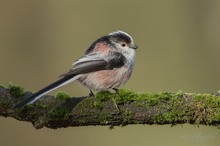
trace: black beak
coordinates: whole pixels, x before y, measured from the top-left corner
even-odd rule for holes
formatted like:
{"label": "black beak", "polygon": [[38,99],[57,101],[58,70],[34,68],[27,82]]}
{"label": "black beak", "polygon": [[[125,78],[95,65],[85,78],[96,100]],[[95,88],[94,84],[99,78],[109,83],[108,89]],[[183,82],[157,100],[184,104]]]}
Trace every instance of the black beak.
{"label": "black beak", "polygon": [[134,44],[132,47],[133,49],[137,49],[138,47],[138,46]]}

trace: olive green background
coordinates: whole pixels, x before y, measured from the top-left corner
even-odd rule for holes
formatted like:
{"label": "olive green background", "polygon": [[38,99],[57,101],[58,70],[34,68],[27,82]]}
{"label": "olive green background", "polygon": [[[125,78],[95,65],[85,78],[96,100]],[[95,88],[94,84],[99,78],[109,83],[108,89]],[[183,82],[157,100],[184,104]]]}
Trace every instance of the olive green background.
{"label": "olive green background", "polygon": [[[132,35],[139,48],[136,55],[135,69],[131,79],[124,88],[139,92],[156,92],[167,91],[174,92],[180,90],[185,92],[216,93],[220,88],[220,63],[219,59],[220,49],[220,1],[216,0],[113,0],[86,0],[34,0],[0,0],[0,83],[5,85],[11,82],[23,86],[26,90],[35,91],[56,80],[59,75],[69,70],[73,61],[81,57],[90,44],[98,38],[115,30],[122,30],[127,32]],[[35,130],[30,123],[20,122],[10,118],[0,118],[0,146],[12,146],[16,145],[29,146],[49,145],[58,146],[75,146],[124,145],[128,146],[135,145],[146,145],[211,146],[217,146],[220,142],[220,131],[215,127],[182,125],[173,127],[168,126],[157,126],[137,125],[122,127],[117,127],[113,130],[109,130],[108,127],[93,126],[85,127],[64,128],[56,130],[44,128],[40,130]],[[72,83],[49,94],[54,94],[60,91],[65,91],[74,96],[79,96],[88,95],[88,90],[77,83]]]}

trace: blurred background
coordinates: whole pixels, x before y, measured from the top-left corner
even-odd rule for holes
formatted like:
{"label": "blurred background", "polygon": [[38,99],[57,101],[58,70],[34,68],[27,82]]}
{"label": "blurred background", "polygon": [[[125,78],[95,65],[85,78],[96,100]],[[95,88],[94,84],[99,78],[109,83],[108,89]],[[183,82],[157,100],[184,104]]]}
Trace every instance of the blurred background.
{"label": "blurred background", "polygon": [[[91,1],[71,0],[18,0],[0,0],[0,84],[6,85],[10,82],[21,85],[28,91],[35,91],[56,80],[59,75],[69,70],[73,61],[81,57],[90,44],[98,38],[111,32],[117,30],[122,30],[128,32],[134,39],[139,48],[137,51],[134,74],[124,88],[139,92],[157,92],[166,91],[175,92],[180,89],[185,92],[216,93],[220,88],[220,63],[219,59],[220,49],[220,1],[216,0],[131,0],[95,0]],[[170,125],[164,126],[145,126],[141,125],[122,127],[124,128],[117,127],[113,130],[109,130],[108,127],[78,127],[53,130],[45,128],[37,131],[29,123],[19,122],[10,118],[0,118],[0,145],[7,146],[20,145],[24,146],[29,145],[35,146],[42,145],[50,145],[57,146],[61,145],[70,146],[78,145],[82,146],[117,145],[176,145],[183,146],[187,145],[200,146],[215,146],[219,145],[220,139],[220,131],[215,127],[210,127],[202,126],[198,127],[187,125],[170,127]],[[73,96],[79,96],[88,95],[89,91],[77,83],[72,83],[49,94],[55,94],[59,91],[64,91]]]}

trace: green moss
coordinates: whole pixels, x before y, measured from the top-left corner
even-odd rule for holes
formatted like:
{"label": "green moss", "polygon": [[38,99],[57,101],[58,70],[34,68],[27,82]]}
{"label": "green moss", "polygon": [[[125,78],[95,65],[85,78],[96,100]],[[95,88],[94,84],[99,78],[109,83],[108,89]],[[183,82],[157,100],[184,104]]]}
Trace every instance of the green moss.
{"label": "green moss", "polygon": [[50,118],[53,118],[55,120],[60,118],[67,119],[69,117],[71,110],[70,108],[60,107],[57,109],[52,109],[49,113]]}
{"label": "green moss", "polygon": [[106,124],[108,115],[105,113],[101,113],[98,115],[98,119],[100,123]]}
{"label": "green moss", "polygon": [[142,106],[146,104],[148,106],[146,107],[155,106],[161,103],[161,102],[165,102],[176,99],[181,96],[183,95],[182,91],[177,92],[176,94],[169,92],[151,93],[135,93],[135,92],[122,89],[121,89],[118,94],[112,97],[114,98],[116,103],[119,104],[123,104],[128,103],[135,102],[139,105],[137,106]]}
{"label": "green moss", "polygon": [[61,99],[71,98],[70,97],[70,95],[64,92],[58,92],[56,96],[56,98]]}
{"label": "green moss", "polygon": [[155,94],[146,94],[146,98],[147,97],[145,100],[147,107],[154,106],[155,106],[159,104],[159,100],[156,96],[155,98]]}
{"label": "green moss", "polygon": [[220,121],[220,113],[216,113],[214,117],[213,116],[213,121],[218,122]]}
{"label": "green moss", "polygon": [[80,117],[82,118],[76,119],[76,123],[77,122],[81,125],[85,125],[86,124],[88,120],[86,118]]}
{"label": "green moss", "polygon": [[23,88],[17,85],[9,84],[8,87],[9,91],[12,96],[17,98],[22,97],[25,95],[25,92]]}
{"label": "green moss", "polygon": [[160,116],[165,120],[161,120],[161,121],[165,121],[171,123],[176,120],[175,117],[176,117],[175,113],[169,112],[165,113],[164,112],[163,116]]}
{"label": "green moss", "polygon": [[[120,89],[118,93],[119,94],[112,93],[108,91],[102,91],[96,94],[96,99],[98,99],[100,101],[104,101],[109,99],[113,99],[116,103],[117,104],[121,104],[130,103],[136,101],[134,102],[140,103],[140,101],[146,101],[144,102],[148,104],[146,105],[153,106],[158,104],[162,101],[167,101],[174,97],[173,93],[167,92],[161,92],[157,94],[155,93],[135,93],[135,92],[123,89]],[[174,96],[180,96],[178,92],[178,94]],[[139,105],[142,106],[143,104]]]}
{"label": "green moss", "polygon": [[[93,103],[93,107],[98,107],[98,108],[102,107],[102,101],[109,100],[107,99],[112,99],[116,105],[123,104],[129,104],[135,102],[139,106],[146,106],[146,108],[152,108],[156,115],[152,118],[152,122],[158,124],[175,123],[180,121],[183,122],[194,123],[199,124],[203,123],[208,125],[214,122],[220,122],[220,114],[218,114],[220,110],[220,98],[215,95],[209,94],[200,94],[184,93],[181,91],[174,93],[169,92],[151,93],[137,93],[130,91],[124,90],[120,90],[118,94],[114,94],[109,92],[103,92],[99,93],[96,99]],[[125,110],[123,122],[125,126],[127,123],[131,123],[135,122],[132,118],[133,114]],[[136,121],[137,123],[140,121]]]}
{"label": "green moss", "polygon": [[43,109],[47,109],[49,106],[45,104],[40,104],[39,107]]}
{"label": "green moss", "polygon": [[123,115],[124,115],[123,118],[122,126],[126,126],[125,125],[134,123],[132,119],[133,119],[133,115],[132,111],[131,111],[127,109],[126,109]]}
{"label": "green moss", "polygon": [[109,100],[109,99],[113,100],[113,101],[116,106],[116,108],[118,104],[122,104],[129,103],[135,101],[135,98],[139,95],[134,92],[122,89],[120,89],[118,93],[112,93],[109,91],[103,91],[99,92],[95,95],[96,99],[92,104],[93,107],[102,108],[103,106],[103,102]]}
{"label": "green moss", "polygon": [[85,99],[77,105],[79,109],[80,108],[81,110],[81,107],[83,112],[84,109],[82,108],[86,107],[90,108],[94,106],[93,103],[97,100],[94,99],[89,98]]}
{"label": "green moss", "polygon": [[[99,109],[91,109],[98,113],[98,121],[103,124],[106,124],[106,122],[109,122],[108,119],[111,115],[106,114],[108,113],[103,113],[104,106],[107,101],[112,100],[116,106],[121,108],[119,114],[122,114],[123,117],[122,122],[122,126],[129,124],[136,123],[141,123],[141,121],[135,121],[134,115],[130,109],[122,109],[130,104],[132,107],[137,108],[134,105],[136,104],[138,108],[142,109],[146,108],[146,110],[154,112],[151,115],[155,115],[150,122],[157,124],[175,123],[182,122],[194,123],[198,125],[200,124],[213,125],[213,123],[220,123],[220,97],[215,95],[209,94],[203,94],[183,93],[181,90],[176,93],[167,92],[153,93],[136,93],[132,91],[121,89],[118,94],[112,93],[108,91],[104,91],[98,92],[94,98],[88,98],[83,100],[77,105],[78,111],[82,112],[79,114],[85,115],[89,112],[90,108],[94,107]],[[63,107],[56,108],[58,109],[53,109],[49,112],[49,116],[55,120],[61,118],[68,119],[72,109],[67,108]],[[21,87],[13,85],[9,85],[8,88],[12,96],[19,97],[24,95],[24,91]],[[57,98],[60,99],[70,98],[70,96],[62,91],[57,94]],[[89,119],[84,118],[80,117],[79,121],[75,120],[84,126]],[[0,103],[0,106],[7,107],[9,103],[4,101]],[[48,105],[40,105],[40,107],[44,109],[48,108]],[[126,106],[122,106],[119,104],[127,104]]]}
{"label": "green moss", "polygon": [[93,110],[95,105],[98,109],[99,107],[99,105],[96,105],[94,104],[96,100],[95,98],[87,98],[83,100],[76,105],[74,109],[76,109],[72,112],[77,115],[78,115],[78,114],[83,116],[88,114],[88,112],[89,112],[91,111],[87,111],[93,108]]}
{"label": "green moss", "polygon": [[155,96],[160,100],[167,101],[174,97],[174,94],[170,92],[160,92]]}
{"label": "green moss", "polygon": [[100,91],[102,92],[98,92],[95,96],[95,101],[94,99],[91,103],[92,107],[100,108],[100,110],[103,106],[103,102],[113,98],[114,94],[108,91]]}
{"label": "green moss", "polygon": [[[25,111],[33,111],[35,108],[35,104],[28,104],[22,107],[23,108],[18,108],[18,110]],[[35,112],[37,112],[36,110]]]}
{"label": "green moss", "polygon": [[164,121],[163,118],[161,114],[158,113],[154,115],[153,119],[153,123],[157,124],[161,124],[165,122]]}
{"label": "green moss", "polygon": [[113,99],[117,104],[123,104],[132,102],[136,100],[139,95],[136,93],[132,91],[129,91],[124,89],[120,89],[118,93],[112,93],[109,91],[103,91],[99,92],[96,94],[96,98],[97,100],[103,102],[101,101],[105,101],[109,99]]}
{"label": "green moss", "polygon": [[175,123],[176,114],[171,112],[166,112],[168,113],[159,114],[161,113],[156,113],[153,119],[153,122],[156,124],[160,124],[158,125],[162,124],[171,123]]}
{"label": "green moss", "polygon": [[102,91],[98,92],[95,96],[97,100],[101,101],[105,101],[112,98],[114,95],[114,94],[109,91]]}
{"label": "green moss", "polygon": [[101,101],[97,100],[96,100],[92,103],[92,107],[101,108],[103,107],[103,105]]}
{"label": "green moss", "polygon": [[138,95],[134,92],[123,89],[119,90],[118,94],[117,95],[116,93],[114,98],[116,103],[117,104],[122,104],[129,103],[135,101],[135,100]]}
{"label": "green moss", "polygon": [[6,108],[10,105],[10,101],[3,100],[3,102],[2,100],[0,104],[1,106],[2,107]]}

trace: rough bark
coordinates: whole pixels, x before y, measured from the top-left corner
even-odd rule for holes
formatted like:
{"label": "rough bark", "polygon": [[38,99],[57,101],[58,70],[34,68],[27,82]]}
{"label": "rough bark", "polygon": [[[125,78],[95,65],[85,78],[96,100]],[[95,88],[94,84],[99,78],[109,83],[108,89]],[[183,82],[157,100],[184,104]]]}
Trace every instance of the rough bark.
{"label": "rough bark", "polygon": [[33,93],[23,91],[19,86],[12,86],[8,87],[0,87],[0,116],[5,117],[11,117],[21,121],[26,121],[31,122],[36,129],[39,129],[45,127],[56,129],[57,128],[73,126],[105,125],[109,125],[110,127],[118,125],[124,126],[130,124],[170,124],[174,125],[187,123],[199,125],[205,125],[220,126],[220,98],[218,95],[208,94],[202,94],[184,93],[180,91],[176,93],[165,92],[161,93],[137,93],[130,91],[120,90],[118,94],[107,92],[100,92],[94,97],[77,97],[69,98],[65,95],[62,95],[57,98],[50,96],[46,96],[38,101],[35,104],[29,105],[19,109],[13,109],[14,106],[23,99],[31,95]]}

